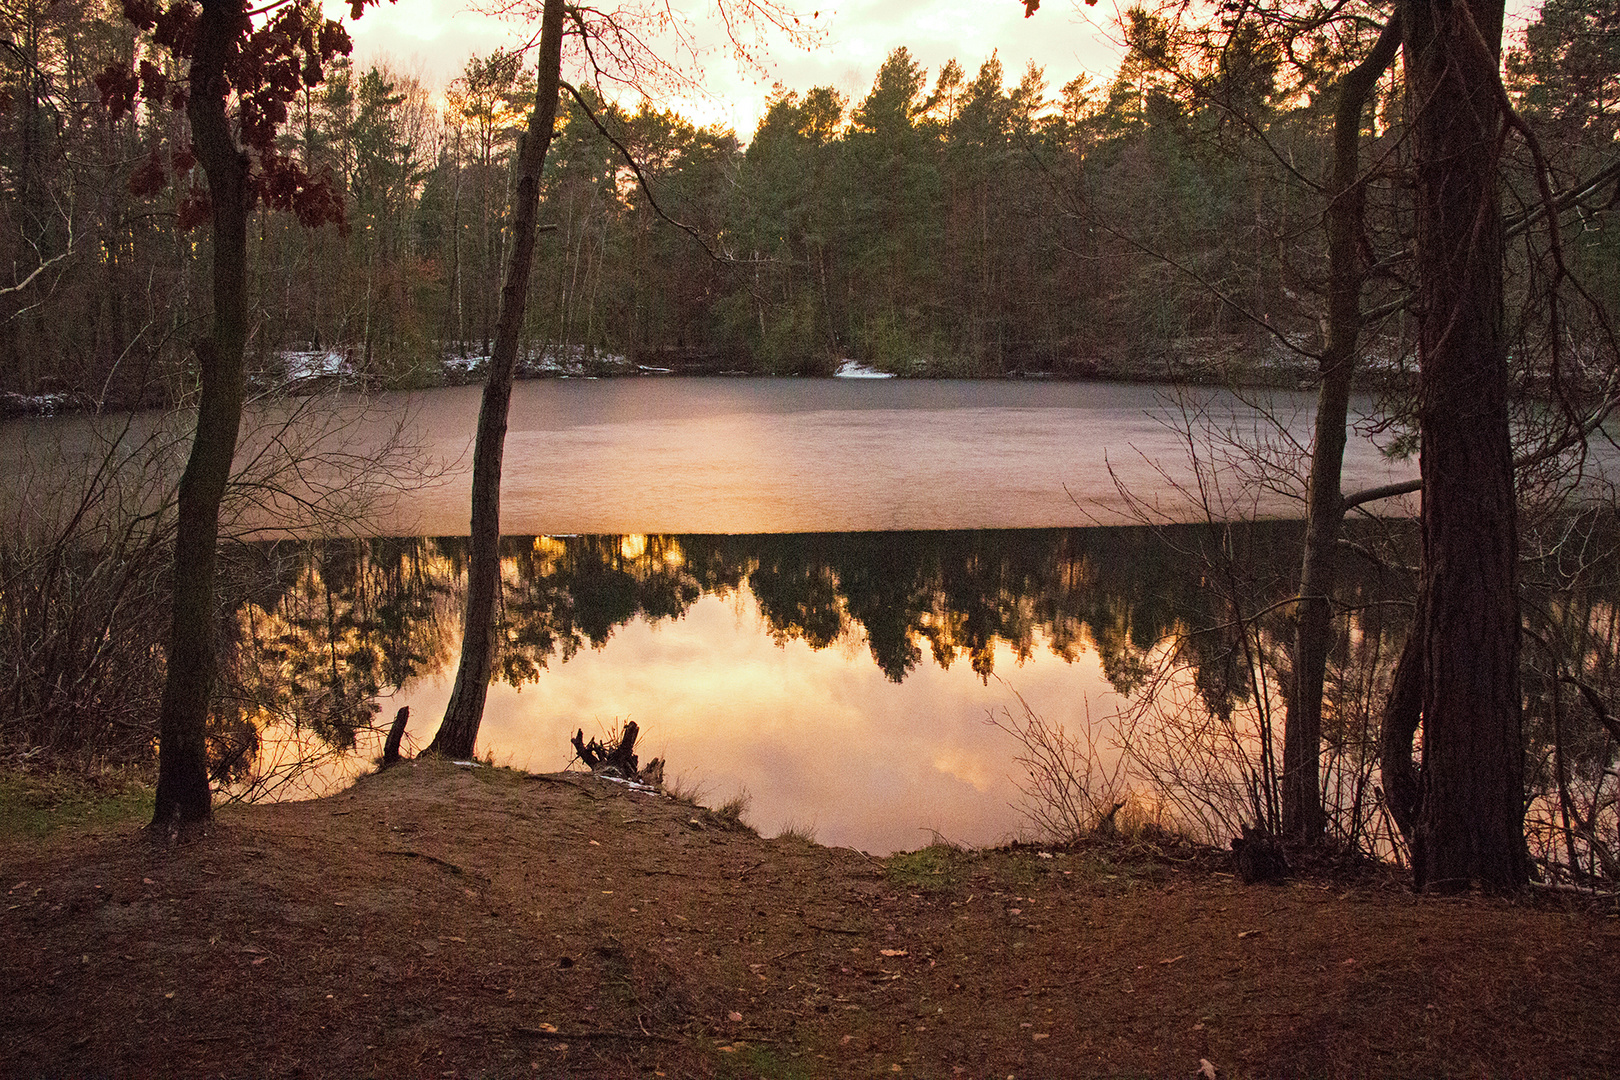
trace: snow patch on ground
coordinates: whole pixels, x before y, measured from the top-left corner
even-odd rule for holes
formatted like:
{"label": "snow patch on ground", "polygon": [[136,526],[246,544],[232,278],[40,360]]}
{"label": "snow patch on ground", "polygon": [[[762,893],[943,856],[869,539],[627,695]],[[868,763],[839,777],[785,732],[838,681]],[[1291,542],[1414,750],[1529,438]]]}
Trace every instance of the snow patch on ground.
{"label": "snow patch on ground", "polygon": [[352,378],[355,374],[354,366],[346,354],[333,350],[317,350],[313,351],[284,351],[276,354],[283,367],[285,380],[291,384],[320,379],[341,379]]}
{"label": "snow patch on ground", "polygon": [[481,354],[471,355],[450,354],[443,358],[442,365],[446,377],[453,381],[464,381],[483,371],[490,357]]}
{"label": "snow patch on ground", "polygon": [[0,393],[0,419],[24,416],[49,416],[78,411],[94,406],[81,395],[62,393],[44,393],[29,395],[8,392]]}
{"label": "snow patch on ground", "polygon": [[841,362],[833,377],[842,378],[886,379],[895,377],[891,373],[881,372],[865,366],[854,360],[846,359]]}

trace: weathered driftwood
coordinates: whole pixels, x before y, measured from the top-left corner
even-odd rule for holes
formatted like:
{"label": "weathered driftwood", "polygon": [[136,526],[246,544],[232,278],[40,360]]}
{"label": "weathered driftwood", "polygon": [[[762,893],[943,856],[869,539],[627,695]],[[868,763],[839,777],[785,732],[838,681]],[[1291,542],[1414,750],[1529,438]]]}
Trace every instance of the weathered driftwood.
{"label": "weathered driftwood", "polygon": [[635,721],[627,721],[616,741],[606,745],[595,737],[587,742],[580,728],[570,740],[579,759],[596,775],[644,783],[655,787],[661,785],[663,774],[663,760],[654,758],[644,769],[640,768],[634,748],[640,730]]}

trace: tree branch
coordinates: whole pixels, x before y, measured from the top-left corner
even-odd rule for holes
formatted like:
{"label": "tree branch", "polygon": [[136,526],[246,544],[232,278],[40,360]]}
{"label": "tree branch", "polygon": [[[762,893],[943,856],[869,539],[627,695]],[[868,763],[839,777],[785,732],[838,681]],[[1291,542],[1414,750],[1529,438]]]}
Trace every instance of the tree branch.
{"label": "tree branch", "polygon": [[51,266],[75,254],[74,250],[71,248],[43,262],[37,267],[21,282],[12,286],[0,287],[0,296],[9,295],[25,291],[38,276]]}
{"label": "tree branch", "polygon": [[649,182],[634,156],[624,143],[609,131],[597,114],[573,85],[565,81],[560,84],[570,95],[578,107],[601,135],[615,148],[636,177],[639,188],[658,217],[692,237],[713,261],[726,264],[764,264],[774,260],[741,260],[719,253],[712,249],[697,228],[675,219],[659,203],[653,193]]}

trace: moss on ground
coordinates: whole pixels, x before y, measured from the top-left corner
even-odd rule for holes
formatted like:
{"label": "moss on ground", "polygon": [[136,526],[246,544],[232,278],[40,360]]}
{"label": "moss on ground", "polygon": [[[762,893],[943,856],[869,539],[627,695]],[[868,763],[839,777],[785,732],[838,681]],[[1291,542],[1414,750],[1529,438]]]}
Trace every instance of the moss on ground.
{"label": "moss on ground", "polygon": [[0,771],[0,838],[38,839],[63,828],[83,829],[143,822],[153,813],[155,788],[140,775],[124,772],[111,772],[86,776],[68,772]]}

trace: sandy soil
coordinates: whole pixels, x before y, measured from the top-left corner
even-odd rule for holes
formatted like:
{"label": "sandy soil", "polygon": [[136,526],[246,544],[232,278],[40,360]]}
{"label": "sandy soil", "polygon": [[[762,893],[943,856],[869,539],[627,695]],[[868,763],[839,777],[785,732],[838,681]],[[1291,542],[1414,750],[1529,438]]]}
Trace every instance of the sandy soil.
{"label": "sandy soil", "polygon": [[0,844],[0,1075],[8,1077],[1193,1077],[1206,1061],[1224,1077],[1596,1077],[1620,1075],[1620,919],[1575,899],[1418,898],[1388,874],[1317,871],[1278,887],[1237,883],[1218,854],[1113,845],[1068,851],[1021,847],[967,853],[939,847],[881,860],[792,838],[768,840],[699,807],[577,774],[530,776],[506,770],[410,762],[323,801],[222,810],[209,837],[176,848],[150,843],[130,825]]}

